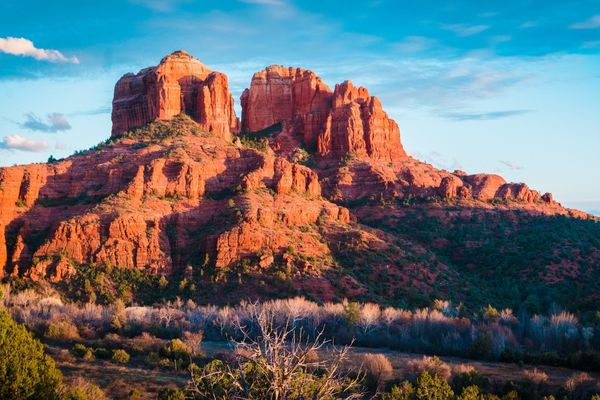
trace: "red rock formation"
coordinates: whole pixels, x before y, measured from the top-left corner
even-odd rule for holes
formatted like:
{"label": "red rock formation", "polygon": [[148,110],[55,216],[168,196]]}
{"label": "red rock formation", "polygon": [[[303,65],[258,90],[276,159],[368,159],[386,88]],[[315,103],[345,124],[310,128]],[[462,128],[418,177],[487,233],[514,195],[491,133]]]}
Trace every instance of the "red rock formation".
{"label": "red rock formation", "polygon": [[260,72],[255,73],[252,79],[250,88],[245,90],[241,96],[242,112],[242,129],[252,132],[261,130],[283,121],[289,121],[309,148],[315,148],[317,139],[329,112],[332,93],[329,87],[317,76],[311,71],[298,68],[289,68],[273,65]]}
{"label": "red rock formation", "polygon": [[348,154],[352,154],[361,158],[370,158],[376,160],[390,161],[405,158],[406,154],[400,142],[400,133],[398,125],[383,111],[380,101],[375,96],[369,96],[367,89],[362,87],[356,88],[349,80],[336,86],[333,95],[332,108],[324,129],[318,139],[318,152],[325,157],[329,155],[340,157]]}
{"label": "red rock formation", "polygon": [[0,277],[1,279],[4,275],[4,266],[6,265],[7,259],[7,252],[6,243],[5,232],[5,228],[3,224],[0,224]]}
{"label": "red rock formation", "polygon": [[473,197],[480,200],[492,200],[496,195],[500,187],[507,183],[501,176],[490,174],[477,174],[464,177],[463,179],[471,186]]}
{"label": "red rock formation", "polygon": [[[554,202],[551,194],[540,195],[523,184],[509,184],[497,175],[450,173],[405,156],[397,124],[386,116],[378,99],[347,81],[331,91],[312,71],[272,66],[254,75],[250,89],[242,95],[244,128],[253,132],[283,121],[276,148],[259,151],[228,140],[237,123],[225,75],[211,71],[189,55],[178,52],[164,58],[160,65],[124,76],[116,86],[113,115],[114,140],[100,150],[83,153],[55,163],[0,168],[0,274],[22,274],[33,279],[61,280],[75,273],[74,264],[92,263],[141,269],[154,273],[169,273],[206,257],[218,267],[225,267],[252,257],[262,269],[280,261],[291,266],[294,256],[284,253],[293,245],[305,261],[330,259],[337,232],[365,228],[355,224],[357,213],[333,203],[365,199],[398,204],[418,196],[423,199],[440,198],[479,207],[496,208],[494,200],[501,199],[504,207],[528,207],[531,211],[585,217]],[[173,121],[181,135],[166,136],[159,144],[137,137],[118,137],[122,132],[158,119],[169,120],[183,111],[198,123],[182,117]],[[278,155],[303,144],[316,150],[326,167],[308,168]],[[193,135],[198,125],[219,135]],[[391,206],[378,212],[397,212]]]}
{"label": "red rock formation", "polygon": [[237,130],[237,120],[233,106],[233,98],[229,92],[227,77],[221,73],[213,72],[199,61],[183,51],[177,51],[162,59],[158,66],[143,69],[136,75],[130,73],[125,75],[117,82],[114,93],[112,119],[113,123],[112,136],[117,136],[131,129],[140,127],[155,120],[168,120],[181,113],[185,113],[198,122],[203,129],[213,132],[224,138],[229,139],[232,131]]}
{"label": "red rock formation", "polygon": [[379,160],[389,161],[399,159],[406,156],[400,141],[400,133],[397,124],[386,115],[378,98],[370,96],[365,88],[355,88],[349,80],[337,86],[333,92],[313,72],[297,68],[286,68],[278,66],[272,66],[254,75],[249,89],[245,90],[241,97],[242,111],[242,129],[253,133],[284,121],[307,148],[315,148],[321,156],[341,157],[348,154]]}
{"label": "red rock formation", "polygon": [[321,196],[321,188],[319,183],[317,174],[309,168],[296,164],[291,163],[282,158],[278,158],[275,163],[275,169],[274,184],[276,193],[287,194],[293,191],[297,193],[305,193],[311,196]]}

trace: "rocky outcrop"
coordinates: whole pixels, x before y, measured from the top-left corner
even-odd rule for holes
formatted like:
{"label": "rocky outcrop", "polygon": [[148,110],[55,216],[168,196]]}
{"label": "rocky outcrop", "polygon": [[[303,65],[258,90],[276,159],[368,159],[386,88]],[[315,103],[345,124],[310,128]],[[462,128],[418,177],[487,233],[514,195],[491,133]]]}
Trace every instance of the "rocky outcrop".
{"label": "rocky outcrop", "polygon": [[276,193],[286,194],[293,192],[305,194],[316,197],[321,195],[321,186],[320,186],[317,174],[309,168],[296,164],[291,163],[284,159],[279,158],[275,161],[274,180],[274,185]]}
{"label": "rocky outcrop", "polygon": [[312,72],[298,68],[287,68],[279,66],[271,66],[254,74],[249,89],[245,90],[241,97],[242,111],[242,129],[251,132],[259,131],[279,123],[284,123],[301,142],[305,147],[316,150],[320,156],[339,158],[349,154],[360,157],[386,161],[397,160],[407,156],[400,142],[400,132],[397,124],[386,115],[378,98],[369,95],[365,88],[356,88],[349,80],[337,86],[333,92],[321,79]]}
{"label": "rocky outcrop", "polygon": [[349,154],[362,158],[370,158],[376,160],[388,161],[399,160],[407,156],[400,142],[400,133],[399,128],[395,121],[391,120],[383,110],[381,103],[375,96],[369,96],[368,90],[362,87],[357,88],[349,80],[336,86],[333,94],[332,107],[324,128],[318,139],[318,153],[324,156],[342,157]]}
{"label": "rocky outcrop", "polygon": [[304,144],[310,148],[316,148],[317,138],[323,127],[330,110],[332,91],[316,74],[311,71],[298,68],[285,67],[272,65],[253,75],[250,87],[244,91],[241,97],[242,113],[242,129],[251,132],[259,131],[281,122],[286,121],[294,127],[294,131],[300,136]]}
{"label": "rocky outcrop", "polygon": [[114,93],[112,117],[112,136],[116,137],[129,130],[140,127],[155,120],[168,120],[182,113],[187,114],[200,124],[202,129],[215,133],[224,138],[231,139],[231,132],[238,130],[232,97],[229,91],[227,78],[224,74],[212,71],[195,58],[182,51],[177,51],[162,59],[158,66],[143,69],[137,74],[126,74],[116,84]]}

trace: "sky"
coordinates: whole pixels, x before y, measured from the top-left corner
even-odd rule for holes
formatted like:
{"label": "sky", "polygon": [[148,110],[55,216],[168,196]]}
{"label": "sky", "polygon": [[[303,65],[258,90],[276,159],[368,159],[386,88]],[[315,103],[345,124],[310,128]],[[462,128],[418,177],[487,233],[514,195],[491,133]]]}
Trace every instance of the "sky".
{"label": "sky", "polygon": [[179,49],[186,50],[214,70],[227,73],[239,115],[239,95],[249,84],[252,74],[271,64],[302,67],[315,71],[330,86],[348,79],[380,98],[387,113],[400,124],[403,145],[411,155],[445,169],[497,173],[514,182],[525,182],[536,190],[553,192],[557,200],[567,206],[600,213],[600,0],[409,1],[401,0],[324,1],[280,0],[90,0],[3,0],[0,5],[0,166],[46,161],[50,155],[61,158],[105,140],[110,134],[110,112],[114,84],[121,75],[158,63],[163,56]]}

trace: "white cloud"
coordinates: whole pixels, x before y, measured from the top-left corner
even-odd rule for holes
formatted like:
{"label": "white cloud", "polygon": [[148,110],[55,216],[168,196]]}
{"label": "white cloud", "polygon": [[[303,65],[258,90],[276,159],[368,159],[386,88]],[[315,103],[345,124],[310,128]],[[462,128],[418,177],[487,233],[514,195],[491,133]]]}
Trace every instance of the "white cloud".
{"label": "white cloud", "polygon": [[43,121],[33,113],[30,113],[26,115],[27,118],[25,122],[18,124],[23,128],[36,131],[49,132],[55,133],[53,132],[65,131],[71,129],[71,125],[63,114],[58,113],[54,113],[47,115],[47,123]]}
{"label": "white cloud", "polygon": [[31,57],[37,60],[53,62],[73,63],[78,65],[79,61],[77,57],[66,57],[59,50],[45,49],[40,49],[35,47],[33,41],[23,38],[7,37],[5,38],[0,38],[0,52],[12,55],[27,57]]}
{"label": "white cloud", "polygon": [[570,27],[573,29],[593,29],[600,28],[600,15],[596,15],[585,21],[579,22],[571,25]]}
{"label": "white cloud", "polygon": [[521,170],[523,167],[514,163],[509,161],[499,160],[498,162],[509,168],[511,170]]}
{"label": "white cloud", "polygon": [[445,25],[442,27],[446,30],[451,31],[462,37],[474,35],[480,33],[489,29],[490,27],[487,25],[475,25],[471,26],[460,24],[453,24],[449,25]]}
{"label": "white cloud", "polygon": [[18,150],[30,152],[39,152],[44,151],[48,149],[48,143],[44,141],[40,141],[30,140],[18,135],[8,135],[3,138],[2,142],[0,142],[0,149],[13,150]]}

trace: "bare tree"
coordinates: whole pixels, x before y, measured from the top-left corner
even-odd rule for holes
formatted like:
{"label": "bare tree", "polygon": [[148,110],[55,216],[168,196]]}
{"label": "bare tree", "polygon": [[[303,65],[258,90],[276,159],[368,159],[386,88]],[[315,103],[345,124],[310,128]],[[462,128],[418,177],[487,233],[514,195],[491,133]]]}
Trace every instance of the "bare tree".
{"label": "bare tree", "polygon": [[[348,355],[349,347],[335,348],[319,334],[311,341],[301,328],[297,329],[295,320],[289,318],[281,325],[276,325],[275,316],[267,309],[253,305],[250,312],[252,327],[238,323],[236,327],[242,339],[233,341],[235,350],[233,363],[228,365],[219,361],[211,363],[202,369],[193,368],[189,391],[195,398],[217,400],[229,399],[242,400],[260,399],[271,400],[290,400],[359,399],[360,377],[351,377],[343,365]],[[318,352],[327,352],[330,356],[322,361],[314,355]]]}

